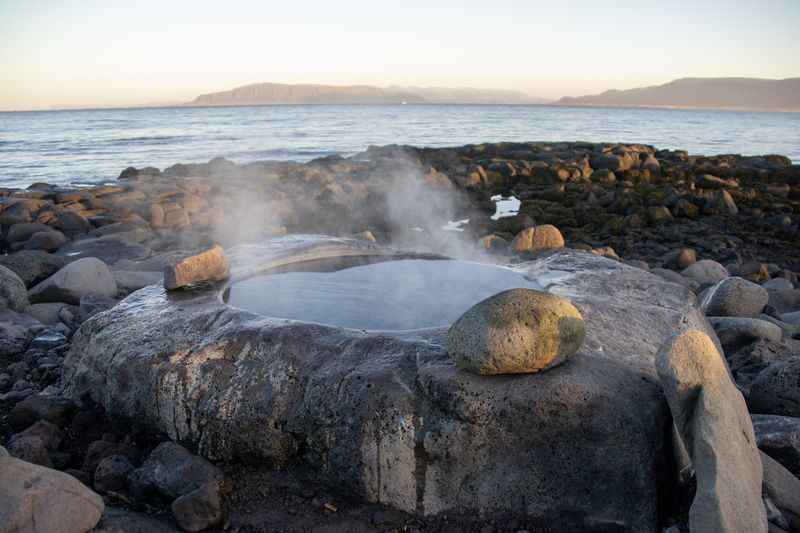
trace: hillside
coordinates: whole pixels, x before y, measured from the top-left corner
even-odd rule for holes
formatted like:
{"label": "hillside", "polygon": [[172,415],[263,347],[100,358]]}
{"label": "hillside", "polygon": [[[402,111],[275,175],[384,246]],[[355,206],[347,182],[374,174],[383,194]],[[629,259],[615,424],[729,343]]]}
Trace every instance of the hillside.
{"label": "hillside", "polygon": [[786,111],[800,111],[800,78],[791,78],[780,80],[773,80],[753,78],[682,78],[662,85],[626,90],[611,90],[595,95],[562,98],[555,104],[562,105],[631,106],[675,107],[698,108],[739,109]]}
{"label": "hillside", "polygon": [[457,103],[500,104],[543,103],[542,99],[533,98],[521,92],[515,91],[475,89],[471,88],[413,87],[391,87],[385,88],[362,85],[347,86],[296,84],[257,83],[235,88],[231,90],[201,95],[186,105],[201,106],[230,105],[290,104],[373,104],[396,103]]}
{"label": "hillside", "polygon": [[530,96],[522,91],[489,89],[436,87],[398,87],[389,88],[416,94],[429,103],[452,103],[475,104],[538,104],[547,103],[547,99]]}

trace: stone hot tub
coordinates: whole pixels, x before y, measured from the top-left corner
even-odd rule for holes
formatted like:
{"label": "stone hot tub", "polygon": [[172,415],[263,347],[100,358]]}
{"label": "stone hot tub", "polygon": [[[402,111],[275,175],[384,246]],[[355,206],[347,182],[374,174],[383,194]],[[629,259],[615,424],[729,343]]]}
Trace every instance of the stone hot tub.
{"label": "stone hot tub", "polygon": [[[351,495],[422,515],[463,514],[493,518],[516,516],[561,531],[657,531],[659,491],[670,491],[670,416],[653,367],[656,350],[667,336],[684,327],[710,331],[690,292],[641,270],[586,253],[565,250],[509,269],[404,253],[362,242],[324,237],[291,237],[229,251],[233,276],[228,284],[170,293],[155,285],[135,292],[112,309],[87,321],[76,335],[65,364],[64,381],[68,394],[76,398],[90,396],[110,413],[157,429],[213,460],[282,466],[305,462],[325,481]],[[446,334],[450,322],[475,301],[511,286],[532,286],[570,298],[586,321],[586,341],[580,351],[563,365],[539,374],[485,377],[458,370],[447,355]]]}
{"label": "stone hot tub", "polygon": [[333,265],[323,261],[313,261],[302,265],[303,270],[259,275],[233,283],[224,293],[224,301],[231,305],[263,315],[354,329],[379,331],[410,330],[449,326],[474,304],[499,292],[516,287],[541,288],[538,284],[516,271],[487,264],[445,259],[413,258],[376,261],[377,257],[365,264],[365,258],[356,258]]}

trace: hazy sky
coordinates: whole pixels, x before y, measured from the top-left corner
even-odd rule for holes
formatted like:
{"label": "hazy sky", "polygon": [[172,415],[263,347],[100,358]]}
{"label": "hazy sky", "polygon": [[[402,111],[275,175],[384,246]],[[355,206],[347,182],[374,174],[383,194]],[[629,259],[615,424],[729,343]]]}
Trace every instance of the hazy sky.
{"label": "hazy sky", "polygon": [[800,76],[800,0],[586,1],[488,0],[280,0],[175,1],[127,0],[84,1],[0,0],[0,109],[25,109],[58,106],[139,104],[189,100],[198,94],[255,82],[464,86],[519,89],[538,96],[555,97],[662,83],[680,76],[735,76],[780,78]]}

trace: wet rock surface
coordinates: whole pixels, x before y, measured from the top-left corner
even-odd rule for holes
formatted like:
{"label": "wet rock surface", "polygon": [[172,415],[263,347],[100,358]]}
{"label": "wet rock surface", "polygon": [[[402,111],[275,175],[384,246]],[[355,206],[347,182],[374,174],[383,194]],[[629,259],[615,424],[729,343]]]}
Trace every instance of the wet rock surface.
{"label": "wet rock surface", "polygon": [[[661,337],[685,324],[707,327],[686,289],[679,290],[642,270],[581,252],[560,252],[517,268],[534,278],[548,280],[550,292],[568,297],[585,311],[587,337],[583,348],[565,364],[530,377],[477,377],[457,370],[446,351],[446,329],[390,336],[363,334],[314,325],[288,324],[225,307],[207,290],[175,299],[158,287],[144,288],[110,310],[87,321],[75,336],[64,374],[70,397],[90,397],[115,416],[138,421],[183,442],[191,442],[209,459],[260,461],[275,465],[300,462],[313,466],[321,477],[364,498],[423,516],[444,513],[478,513],[485,516],[526,514],[531,522],[551,517],[556,504],[576,511],[558,515],[569,528],[579,529],[600,518],[584,505],[586,490],[603,500],[606,517],[612,512],[623,528],[650,527],[657,522],[656,491],[666,415],[652,364]],[[362,243],[321,239],[277,241],[260,255],[249,249],[261,269],[292,256],[308,259],[315,249],[340,255],[349,249],[379,251]],[[558,458],[530,463],[529,454],[545,449],[566,433],[569,465],[579,460],[583,467],[574,473]],[[510,496],[524,487],[541,495],[523,511]],[[236,250],[231,252],[233,277],[253,271],[249,263],[237,264]],[[643,324],[622,338],[615,327],[620,322]],[[105,357],[107,342],[115,344],[113,362]],[[626,428],[625,447],[619,448],[619,427]],[[483,479],[471,478],[479,463],[486,473]],[[603,486],[582,476],[593,470]],[[597,446],[607,446],[602,461],[597,462]],[[247,394],[248,390],[274,391],[266,396]],[[457,459],[446,452],[455,445],[461,449]],[[597,296],[616,290],[617,301]],[[481,449],[490,443],[494,451],[489,459]],[[621,466],[633,460],[639,465],[635,471]],[[593,416],[580,415],[591,403]],[[637,512],[631,515],[631,501],[637,501]],[[331,386],[341,392],[331,397]]]}

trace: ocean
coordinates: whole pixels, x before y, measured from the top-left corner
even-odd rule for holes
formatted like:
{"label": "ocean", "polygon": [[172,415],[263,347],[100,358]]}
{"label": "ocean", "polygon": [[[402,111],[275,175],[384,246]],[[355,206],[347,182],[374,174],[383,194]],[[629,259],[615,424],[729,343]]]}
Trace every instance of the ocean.
{"label": "ocean", "polygon": [[36,182],[63,184],[85,184],[114,180],[126,166],[164,168],[176,163],[205,162],[218,155],[240,163],[266,159],[305,161],[330,154],[353,155],[372,145],[401,144],[435,147],[506,141],[588,141],[646,143],[661,148],[685,149],[694,154],[738,153],[748,155],[775,153],[789,156],[795,163],[800,162],[800,113],[739,112],[735,111],[522,106],[454,105],[293,105],[273,106],[192,108],[188,107],[75,110],[0,113],[0,187],[25,187]]}

